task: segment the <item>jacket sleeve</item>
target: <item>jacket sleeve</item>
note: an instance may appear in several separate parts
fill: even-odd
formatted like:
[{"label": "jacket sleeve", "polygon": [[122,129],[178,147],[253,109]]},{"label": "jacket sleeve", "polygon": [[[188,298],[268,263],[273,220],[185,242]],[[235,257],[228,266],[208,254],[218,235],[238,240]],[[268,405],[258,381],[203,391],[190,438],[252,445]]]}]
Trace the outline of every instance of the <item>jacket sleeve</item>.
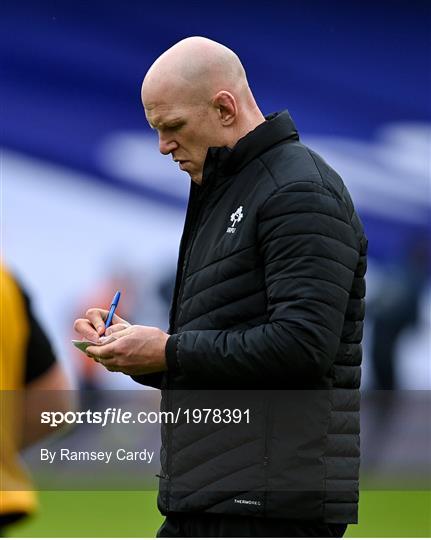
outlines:
[{"label": "jacket sleeve", "polygon": [[214,380],[253,381],[276,377],[284,379],[319,377],[330,369],[338,350],[355,269],[359,258],[359,241],[350,222],[349,210],[345,202],[316,182],[303,181],[290,184],[269,197],[261,207],[257,217],[257,241],[264,268],[268,322],[246,330],[189,330],[170,336],[166,349],[168,366],[177,366],[187,375],[200,378],[202,382]]}]

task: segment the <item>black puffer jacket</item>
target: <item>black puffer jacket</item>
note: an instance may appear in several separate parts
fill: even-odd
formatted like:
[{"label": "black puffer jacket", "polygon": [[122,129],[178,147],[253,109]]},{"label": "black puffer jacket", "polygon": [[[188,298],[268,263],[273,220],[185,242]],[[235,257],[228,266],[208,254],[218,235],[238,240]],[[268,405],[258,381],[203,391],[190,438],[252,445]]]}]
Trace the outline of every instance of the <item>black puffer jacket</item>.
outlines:
[{"label": "black puffer jacket", "polygon": [[[184,232],[181,244],[167,347],[168,373],[138,378],[142,383],[162,387],[162,409],[174,411],[207,407],[250,408],[253,419],[249,424],[188,423],[184,420],[163,426],[159,507],[162,513],[199,511],[350,523],[357,521],[359,454],[359,394],[367,241],[349,195],[340,177],[322,158],[299,142],[297,131],[287,111],[272,116],[236,144],[233,149],[215,148],[208,151],[202,187],[192,183]],[[244,389],[224,393],[210,388]]]}]

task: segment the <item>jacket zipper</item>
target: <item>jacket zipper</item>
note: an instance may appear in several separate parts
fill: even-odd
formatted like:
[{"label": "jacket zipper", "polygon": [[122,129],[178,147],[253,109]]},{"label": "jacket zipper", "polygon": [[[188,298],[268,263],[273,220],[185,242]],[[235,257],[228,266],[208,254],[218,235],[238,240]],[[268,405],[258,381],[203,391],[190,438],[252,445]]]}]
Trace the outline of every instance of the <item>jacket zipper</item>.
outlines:
[{"label": "jacket zipper", "polygon": [[179,314],[184,287],[185,279],[186,274],[190,259],[193,246],[199,227],[198,227],[203,211],[203,203],[205,198],[207,197],[208,193],[202,193],[197,198],[195,202],[196,206],[200,203],[200,208],[198,207],[194,212],[190,224],[191,230],[191,237],[188,243],[189,245],[187,248],[187,256],[184,260],[182,266],[182,276],[176,304],[177,307],[174,320],[174,328],[176,332],[177,329]]},{"label": "jacket zipper", "polygon": [[[208,188],[204,193],[200,193],[196,198],[191,209],[190,225],[191,235],[190,239],[185,247],[185,252],[187,254],[181,262],[181,278],[179,291],[175,301],[176,305],[175,314],[172,328],[173,332],[177,331],[179,312],[184,286],[185,277],[191,255],[192,249],[198,230],[198,225],[202,215],[203,207],[203,202],[208,194]],[[167,439],[166,443],[167,459],[167,463],[165,479],[170,482],[171,478],[172,453],[170,449],[172,442],[173,425],[167,424]],[[170,383],[170,373],[167,371],[167,387],[168,391],[167,402],[167,410],[172,410],[172,403]],[[166,490],[165,503],[167,513],[169,510],[169,499],[170,485]],[[200,202],[200,208],[198,205]]]}]

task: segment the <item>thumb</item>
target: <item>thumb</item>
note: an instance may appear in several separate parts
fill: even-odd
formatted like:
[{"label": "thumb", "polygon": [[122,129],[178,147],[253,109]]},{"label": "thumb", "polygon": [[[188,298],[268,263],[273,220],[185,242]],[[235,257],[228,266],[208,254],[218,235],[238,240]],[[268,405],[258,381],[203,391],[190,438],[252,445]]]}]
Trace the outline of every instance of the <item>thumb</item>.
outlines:
[{"label": "thumb", "polygon": [[[117,328],[116,331],[112,331],[108,336],[108,330],[106,333],[104,337],[100,338],[100,340],[113,341],[121,338],[130,334],[132,330],[132,326],[123,327],[125,326],[123,325],[115,325],[111,328],[113,328],[117,327]],[[118,327],[121,326],[121,329],[119,328]]]},{"label": "thumb", "polygon": [[126,329],[130,326],[128,323],[117,323],[119,324],[114,324],[110,326],[106,329],[105,336],[109,336],[113,334],[115,334]]}]

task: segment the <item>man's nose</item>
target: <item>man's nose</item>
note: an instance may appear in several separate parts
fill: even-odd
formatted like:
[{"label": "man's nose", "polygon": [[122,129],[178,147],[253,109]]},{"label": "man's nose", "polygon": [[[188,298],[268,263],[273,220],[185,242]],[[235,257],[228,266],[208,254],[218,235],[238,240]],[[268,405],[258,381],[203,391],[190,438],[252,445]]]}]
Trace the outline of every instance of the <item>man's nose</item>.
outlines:
[{"label": "man's nose", "polygon": [[171,139],[167,139],[161,135],[159,135],[159,150],[163,155],[167,155],[178,148],[178,144],[173,140]]}]

